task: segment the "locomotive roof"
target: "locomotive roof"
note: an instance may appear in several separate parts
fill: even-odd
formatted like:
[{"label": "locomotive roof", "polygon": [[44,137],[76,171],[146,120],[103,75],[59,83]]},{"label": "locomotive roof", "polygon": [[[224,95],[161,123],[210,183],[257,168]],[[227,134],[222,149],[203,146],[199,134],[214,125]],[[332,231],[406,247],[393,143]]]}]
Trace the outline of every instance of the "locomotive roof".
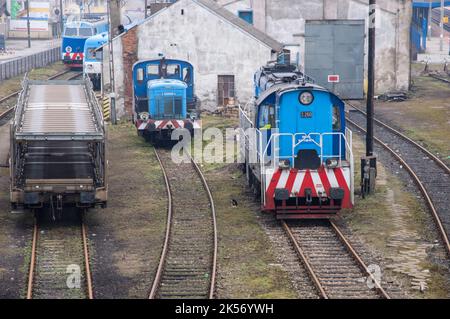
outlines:
[{"label": "locomotive roof", "polygon": [[329,92],[334,95],[334,93],[333,93],[321,86],[308,82],[303,83],[284,83],[276,84],[269,88],[263,92],[261,94],[257,100],[256,101],[257,105],[261,104],[264,100],[274,93],[278,92],[279,93],[286,93],[284,92],[300,89],[310,89],[318,91],[322,91]]},{"label": "locomotive roof", "polygon": [[102,45],[106,42],[108,41],[108,32],[104,32],[90,37],[86,40],[85,46],[87,46],[93,44],[97,47]]}]

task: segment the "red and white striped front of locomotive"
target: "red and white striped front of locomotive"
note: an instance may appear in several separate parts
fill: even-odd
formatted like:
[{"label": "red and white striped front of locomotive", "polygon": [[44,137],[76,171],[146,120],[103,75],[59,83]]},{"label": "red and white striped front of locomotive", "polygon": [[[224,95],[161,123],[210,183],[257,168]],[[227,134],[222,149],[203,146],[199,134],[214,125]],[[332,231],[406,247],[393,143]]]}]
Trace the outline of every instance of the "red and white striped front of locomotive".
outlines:
[{"label": "red and white striped front of locomotive", "polygon": [[[262,168],[263,175],[261,182],[263,198],[263,210],[276,212],[277,217],[283,219],[296,218],[329,218],[343,209],[353,207],[353,163],[351,133],[345,125],[344,103],[333,94],[317,86],[310,86],[302,88],[297,87],[278,94],[275,111],[268,110],[267,114],[273,113],[276,124],[276,129],[264,130],[261,124],[260,129],[264,137],[259,141],[269,141],[260,147],[263,151],[265,164]],[[264,118],[264,109],[260,108],[260,119]]]}]

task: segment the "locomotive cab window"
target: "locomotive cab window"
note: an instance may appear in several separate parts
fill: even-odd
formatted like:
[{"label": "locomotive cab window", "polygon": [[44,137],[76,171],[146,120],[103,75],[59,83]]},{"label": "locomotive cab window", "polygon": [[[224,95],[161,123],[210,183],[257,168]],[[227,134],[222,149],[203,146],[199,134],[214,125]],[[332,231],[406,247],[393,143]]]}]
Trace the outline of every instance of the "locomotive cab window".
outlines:
[{"label": "locomotive cab window", "polygon": [[275,109],[274,105],[265,104],[261,106],[259,113],[259,128],[262,129],[270,129],[275,128]]},{"label": "locomotive cab window", "polygon": [[77,34],[77,29],[75,28],[66,28],[64,34],[66,36],[76,36]]},{"label": "locomotive cab window", "polygon": [[97,50],[95,53],[95,57],[97,61],[102,61],[103,59],[103,50],[101,49]]},{"label": "locomotive cab window", "polygon": [[147,66],[147,74],[150,75],[158,75],[159,73],[159,66],[154,64],[151,64]]},{"label": "locomotive cab window", "polygon": [[140,69],[137,69],[137,81],[140,83],[142,83],[144,79],[144,70],[142,68],[138,68]]},{"label": "locomotive cab window", "polygon": [[88,49],[88,58],[91,59],[95,59],[96,55],[96,53],[95,48],[92,48]]},{"label": "locomotive cab window", "polygon": [[333,130],[336,131],[341,131],[341,117],[340,110],[339,106],[333,105],[332,110],[332,122]]},{"label": "locomotive cab window", "polygon": [[93,35],[92,30],[91,28],[80,28],[79,31],[79,35],[81,36],[88,37]]},{"label": "locomotive cab window", "polygon": [[176,64],[172,64],[167,66],[167,75],[170,76],[180,76],[180,65]]}]

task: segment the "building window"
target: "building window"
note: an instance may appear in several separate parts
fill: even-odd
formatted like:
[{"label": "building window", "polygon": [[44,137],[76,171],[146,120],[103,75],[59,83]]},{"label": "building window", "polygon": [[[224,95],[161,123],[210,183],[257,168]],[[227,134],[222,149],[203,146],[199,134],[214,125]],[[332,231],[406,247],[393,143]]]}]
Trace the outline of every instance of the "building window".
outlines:
[{"label": "building window", "polygon": [[240,10],[242,11],[238,11],[238,16],[242,19],[248,23],[253,25],[253,11],[251,10]]},{"label": "building window", "polygon": [[218,105],[221,106],[225,106],[230,104],[234,104],[235,94],[235,80],[234,75],[218,75]]}]

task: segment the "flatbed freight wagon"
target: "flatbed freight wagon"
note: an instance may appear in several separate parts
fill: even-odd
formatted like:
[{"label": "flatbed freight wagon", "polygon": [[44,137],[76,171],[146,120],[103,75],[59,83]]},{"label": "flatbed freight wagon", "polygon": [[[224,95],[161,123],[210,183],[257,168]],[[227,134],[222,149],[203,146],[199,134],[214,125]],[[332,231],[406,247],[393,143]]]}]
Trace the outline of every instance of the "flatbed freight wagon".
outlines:
[{"label": "flatbed freight wagon", "polygon": [[22,91],[18,99],[14,118],[11,124],[10,174],[10,199],[12,208],[40,208],[48,204],[53,210],[61,210],[66,206],[85,208],[100,206],[105,208],[107,201],[107,190],[106,129],[101,111],[89,80],[53,81],[32,81],[25,78]]}]

